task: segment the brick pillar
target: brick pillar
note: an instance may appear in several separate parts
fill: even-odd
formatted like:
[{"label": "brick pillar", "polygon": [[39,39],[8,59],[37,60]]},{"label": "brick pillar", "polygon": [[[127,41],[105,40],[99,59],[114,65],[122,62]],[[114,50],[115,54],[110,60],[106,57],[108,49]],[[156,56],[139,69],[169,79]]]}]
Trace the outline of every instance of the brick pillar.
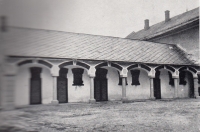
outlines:
[{"label": "brick pillar", "polygon": [[94,76],[90,76],[90,97],[89,102],[91,103],[95,103],[96,101],[94,98]]},{"label": "brick pillar", "polygon": [[150,77],[150,99],[155,100],[154,93],[154,88],[153,77]]}]

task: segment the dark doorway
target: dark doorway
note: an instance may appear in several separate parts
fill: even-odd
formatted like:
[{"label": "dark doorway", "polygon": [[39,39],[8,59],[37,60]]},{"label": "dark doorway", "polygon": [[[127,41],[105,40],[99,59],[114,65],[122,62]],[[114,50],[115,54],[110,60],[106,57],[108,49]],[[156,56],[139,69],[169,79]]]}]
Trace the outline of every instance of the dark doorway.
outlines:
[{"label": "dark doorway", "polygon": [[61,103],[67,103],[68,101],[68,80],[66,74],[67,76],[68,71],[69,70],[65,68],[61,68],[59,72],[59,75],[57,79],[57,98],[60,104]]},{"label": "dark doorway", "polygon": [[154,97],[157,99],[161,99],[161,88],[160,75],[160,71],[156,71],[156,74],[154,80],[153,78],[154,86]]},{"label": "dark doorway", "polygon": [[108,101],[108,94],[107,87],[108,83],[107,85],[107,80],[106,76],[108,71],[107,70],[102,68],[98,68],[96,71],[96,77],[94,79],[94,97],[96,100],[97,101]]},{"label": "dark doorway", "polygon": [[41,80],[40,76],[42,69],[43,68],[35,67],[31,67],[30,70],[31,74],[30,85],[30,104],[41,104]]},{"label": "dark doorway", "polygon": [[186,72],[188,77],[189,93],[189,97],[191,98],[194,98],[194,81],[192,73],[188,72]]}]

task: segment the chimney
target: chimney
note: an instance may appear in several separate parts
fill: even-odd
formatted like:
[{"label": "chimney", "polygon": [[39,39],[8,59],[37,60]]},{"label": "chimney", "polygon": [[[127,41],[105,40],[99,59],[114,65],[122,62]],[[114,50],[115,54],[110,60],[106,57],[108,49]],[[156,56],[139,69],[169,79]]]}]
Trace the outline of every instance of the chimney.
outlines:
[{"label": "chimney", "polygon": [[144,30],[148,30],[149,28],[149,20],[147,19],[145,20],[144,21],[145,25],[144,26]]},{"label": "chimney", "polygon": [[165,22],[168,22],[170,19],[170,12],[171,11],[167,10],[165,12]]},{"label": "chimney", "polygon": [[1,30],[2,32],[6,32],[7,30],[7,23],[6,16],[1,16]]}]

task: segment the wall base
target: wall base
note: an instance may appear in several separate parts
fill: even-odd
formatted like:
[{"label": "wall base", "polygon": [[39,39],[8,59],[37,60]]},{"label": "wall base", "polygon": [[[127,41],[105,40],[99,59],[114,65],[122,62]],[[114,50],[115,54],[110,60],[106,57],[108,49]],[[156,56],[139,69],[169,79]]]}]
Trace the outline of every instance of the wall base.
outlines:
[{"label": "wall base", "polygon": [[122,103],[126,103],[129,102],[127,98],[122,98]]},{"label": "wall base", "polygon": [[148,98],[151,100],[157,100],[155,99],[157,98],[153,97]]},{"label": "wall base", "polygon": [[89,103],[96,103],[96,100],[94,99],[89,99]]},{"label": "wall base", "polygon": [[59,104],[58,100],[52,100],[51,103],[53,105],[58,105]]},{"label": "wall base", "polygon": [[195,98],[200,100],[200,96],[195,96],[197,97]]}]

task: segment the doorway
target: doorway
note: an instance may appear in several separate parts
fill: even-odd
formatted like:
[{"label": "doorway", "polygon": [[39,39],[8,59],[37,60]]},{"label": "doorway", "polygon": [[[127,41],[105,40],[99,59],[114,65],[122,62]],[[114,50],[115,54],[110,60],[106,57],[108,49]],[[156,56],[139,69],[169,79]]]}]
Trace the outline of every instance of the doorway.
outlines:
[{"label": "doorway", "polygon": [[188,72],[186,72],[188,77],[189,89],[189,96],[190,98],[194,98],[195,97],[194,94],[194,81],[192,73]]},{"label": "doorway", "polygon": [[94,97],[98,103],[98,101],[108,101],[108,90],[107,86],[108,87],[107,79],[106,75],[107,77],[107,72],[108,72],[107,70],[102,68],[98,68],[96,71],[96,77],[94,79]]},{"label": "doorway", "polygon": [[61,103],[67,103],[68,101],[68,79],[67,77],[68,69],[64,68],[61,68],[59,72],[59,75],[57,79],[57,98],[60,104]]},{"label": "doorway", "polygon": [[30,70],[31,74],[30,85],[30,104],[41,104],[41,80],[40,76],[42,69],[43,68],[35,67],[31,67]]},{"label": "doorway", "polygon": [[161,86],[160,82],[161,84],[160,77],[160,71],[156,71],[155,78],[153,79],[154,85],[154,97],[157,99],[161,99]]}]

